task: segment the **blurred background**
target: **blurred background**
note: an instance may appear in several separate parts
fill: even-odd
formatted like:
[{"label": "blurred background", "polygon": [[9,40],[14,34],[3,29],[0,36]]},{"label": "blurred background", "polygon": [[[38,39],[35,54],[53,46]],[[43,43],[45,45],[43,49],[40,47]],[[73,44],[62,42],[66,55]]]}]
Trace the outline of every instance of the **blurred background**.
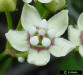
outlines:
[{"label": "blurred background", "polygon": [[[59,58],[55,58],[52,56],[51,55],[51,60],[46,66],[40,67],[35,66],[27,63],[28,62],[22,63],[18,63],[17,59],[15,58],[10,57],[12,56],[6,56],[5,58],[5,55],[1,57],[0,58],[0,75],[61,75],[60,72],[62,70],[79,70],[83,71],[83,60],[79,54],[78,52],[73,51],[70,53],[65,57]],[[79,16],[83,11],[83,0],[67,0],[67,3],[69,11],[70,24],[76,24],[77,20]],[[8,31],[6,18],[4,13],[0,13],[0,53],[2,53],[4,51],[6,43],[6,39],[4,34]],[[18,24],[19,19],[21,14],[21,11],[23,6],[23,2],[20,0],[18,0],[17,9],[18,7],[17,11],[11,13],[13,20],[13,28],[15,29],[17,24]],[[67,30],[64,35],[62,36],[66,38],[67,38]]]}]

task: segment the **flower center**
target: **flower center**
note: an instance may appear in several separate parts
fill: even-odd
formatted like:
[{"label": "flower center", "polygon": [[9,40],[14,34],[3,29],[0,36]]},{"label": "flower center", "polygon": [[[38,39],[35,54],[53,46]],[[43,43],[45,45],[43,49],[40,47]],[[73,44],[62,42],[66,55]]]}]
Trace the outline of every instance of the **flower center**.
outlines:
[{"label": "flower center", "polygon": [[83,46],[83,30],[80,34],[80,42]]},{"label": "flower center", "polygon": [[[51,29],[51,30],[41,28],[37,27],[35,27],[36,29],[34,33],[33,34],[30,32],[28,32],[28,36],[27,40],[30,47],[30,48],[34,48],[32,49],[39,51],[43,50],[47,50],[52,46],[54,45],[55,36],[53,35],[55,34],[54,30]],[[33,32],[33,31],[32,30],[32,32]]]},{"label": "flower center", "polygon": [[30,47],[30,48],[34,48],[32,49],[39,51],[43,50],[47,50],[52,46],[54,45],[55,36],[55,32],[56,33],[54,29],[48,29],[47,26],[47,21],[44,19],[43,19],[40,24],[40,27],[34,26],[30,26],[28,29],[28,36],[27,40]]}]

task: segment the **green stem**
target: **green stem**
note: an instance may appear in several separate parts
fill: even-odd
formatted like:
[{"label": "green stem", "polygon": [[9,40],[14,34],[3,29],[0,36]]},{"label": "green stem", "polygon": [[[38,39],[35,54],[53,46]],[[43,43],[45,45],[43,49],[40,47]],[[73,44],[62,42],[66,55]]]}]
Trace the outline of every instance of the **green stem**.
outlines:
[{"label": "green stem", "polygon": [[[12,18],[10,12],[6,11],[5,13],[8,25],[8,30],[13,28]],[[11,46],[7,40],[6,47],[8,49],[12,48],[11,47]]]},{"label": "green stem", "polygon": [[12,18],[10,12],[6,11],[5,13],[8,25],[8,29],[12,29],[13,27]]}]

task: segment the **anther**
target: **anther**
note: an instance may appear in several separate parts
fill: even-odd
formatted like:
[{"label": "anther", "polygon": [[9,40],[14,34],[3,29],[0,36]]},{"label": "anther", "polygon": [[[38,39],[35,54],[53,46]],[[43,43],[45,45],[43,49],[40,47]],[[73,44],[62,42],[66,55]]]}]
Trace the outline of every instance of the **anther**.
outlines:
[{"label": "anther", "polygon": [[30,38],[30,41],[31,45],[35,46],[39,43],[39,39],[38,36],[34,36]]},{"label": "anther", "polygon": [[46,38],[44,37],[42,41],[42,45],[45,47],[46,47],[50,46],[51,42],[52,41],[48,38]]}]

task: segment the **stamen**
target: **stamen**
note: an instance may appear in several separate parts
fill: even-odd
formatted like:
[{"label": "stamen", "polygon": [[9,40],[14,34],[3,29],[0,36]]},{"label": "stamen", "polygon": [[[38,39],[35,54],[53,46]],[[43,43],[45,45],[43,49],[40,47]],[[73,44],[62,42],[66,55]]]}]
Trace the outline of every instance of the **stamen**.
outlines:
[{"label": "stamen", "polygon": [[46,19],[43,19],[40,24],[40,27],[43,28],[47,28],[47,24],[48,26]]},{"label": "stamen", "polygon": [[40,36],[44,36],[46,32],[44,31],[46,30],[40,29],[38,33]]},{"label": "stamen", "polygon": [[51,40],[49,38],[45,38],[45,36],[42,41],[42,45],[45,47],[47,47],[51,44]]},{"label": "stamen", "polygon": [[48,31],[48,35],[50,38],[54,38],[56,33],[55,29],[51,29],[49,30]]},{"label": "stamen", "polygon": [[36,28],[37,27],[32,26],[31,25],[28,29],[30,35],[32,35],[37,31]]},{"label": "stamen", "polygon": [[34,36],[30,38],[30,41],[31,45],[35,46],[39,43],[39,39],[38,36]]},{"label": "stamen", "polygon": [[18,57],[18,62],[23,63],[25,60],[23,57]]}]

